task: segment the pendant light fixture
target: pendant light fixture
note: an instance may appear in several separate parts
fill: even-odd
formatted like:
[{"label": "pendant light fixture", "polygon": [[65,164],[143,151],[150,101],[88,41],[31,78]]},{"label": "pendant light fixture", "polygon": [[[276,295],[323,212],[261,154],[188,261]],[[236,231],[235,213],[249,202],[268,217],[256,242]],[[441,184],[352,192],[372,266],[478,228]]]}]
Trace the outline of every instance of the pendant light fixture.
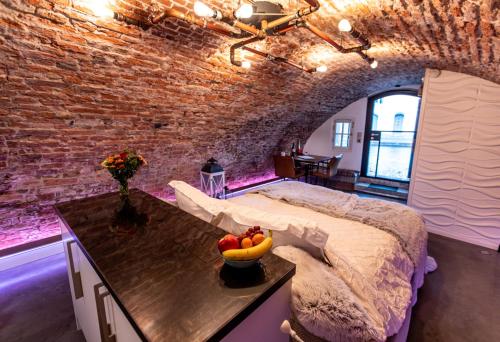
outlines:
[{"label": "pendant light fixture", "polygon": [[327,67],[323,65],[311,68],[306,67],[301,64],[295,63],[286,58],[272,55],[247,46],[252,43],[260,41],[268,37],[283,36],[288,32],[300,28],[305,29],[324,41],[341,53],[345,54],[354,53],[358,55],[374,69],[378,66],[378,62],[365,52],[372,46],[367,37],[353,27],[347,19],[343,19],[338,22],[338,28],[340,32],[349,34],[351,38],[359,42],[359,45],[347,47],[340,43],[305,19],[320,8],[319,0],[303,0],[307,5],[289,13],[285,12],[281,4],[270,1],[252,1],[246,2],[233,11],[225,11],[213,8],[201,1],[196,1],[193,7],[194,15],[179,9],[171,8],[160,10],[158,5],[153,5],[148,9],[149,15],[145,23],[114,12],[114,18],[120,20],[146,28],[156,24],[168,17],[173,17],[232,38],[240,39],[240,41],[231,46],[230,53],[231,64],[248,69],[252,64],[248,61],[238,61],[235,56],[235,50],[242,49],[262,57],[272,62],[286,64],[310,73],[327,71]]}]

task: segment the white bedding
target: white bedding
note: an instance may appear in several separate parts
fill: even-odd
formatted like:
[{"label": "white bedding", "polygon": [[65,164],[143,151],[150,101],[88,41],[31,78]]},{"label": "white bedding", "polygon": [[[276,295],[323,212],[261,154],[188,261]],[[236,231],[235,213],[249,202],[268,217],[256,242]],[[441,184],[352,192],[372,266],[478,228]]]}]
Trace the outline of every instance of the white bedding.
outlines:
[{"label": "white bedding", "polygon": [[416,288],[422,285],[423,274],[416,274],[413,278],[413,289],[412,278],[416,270],[412,262],[393,235],[362,223],[334,217],[314,211],[308,208],[295,206],[257,194],[246,194],[232,199],[228,201],[260,209],[272,213],[276,213],[314,220],[319,226],[330,234],[325,248],[328,257],[333,264],[333,272],[347,284],[369,315],[377,333],[375,340],[383,340],[387,337],[396,334],[401,327],[405,318],[408,307],[414,302]]}]

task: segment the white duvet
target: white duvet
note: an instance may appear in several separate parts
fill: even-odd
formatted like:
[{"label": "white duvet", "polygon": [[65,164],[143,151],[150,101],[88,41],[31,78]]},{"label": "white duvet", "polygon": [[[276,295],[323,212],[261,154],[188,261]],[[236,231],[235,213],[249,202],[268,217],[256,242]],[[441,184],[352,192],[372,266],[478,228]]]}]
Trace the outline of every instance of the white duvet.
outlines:
[{"label": "white duvet", "polygon": [[[257,194],[248,194],[230,199],[231,202],[256,208],[272,213],[277,213],[314,220],[319,226],[330,234],[325,249],[327,255],[333,265],[332,271],[335,276],[342,279],[355,297],[355,302],[360,304],[369,317],[370,329],[373,333],[373,340],[382,340],[398,332],[405,318],[407,308],[412,304],[412,276],[415,270],[413,263],[403,250],[395,237],[387,232],[362,223],[334,217],[314,211],[310,209],[291,205]],[[325,328],[316,324],[310,332],[331,341],[336,338],[327,335]],[[310,261],[297,264],[297,277],[301,272],[300,267],[310,272]],[[313,259],[318,265],[322,262]]]}]

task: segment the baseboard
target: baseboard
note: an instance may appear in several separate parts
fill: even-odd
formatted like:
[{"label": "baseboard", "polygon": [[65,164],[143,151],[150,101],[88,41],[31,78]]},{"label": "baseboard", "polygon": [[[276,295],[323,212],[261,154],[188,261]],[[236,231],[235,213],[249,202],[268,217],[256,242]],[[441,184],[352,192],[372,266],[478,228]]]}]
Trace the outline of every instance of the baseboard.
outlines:
[{"label": "baseboard", "polygon": [[62,241],[59,241],[37,247],[32,249],[26,250],[12,254],[7,255],[0,258],[0,271],[6,270],[12,268],[41,259],[60,253],[64,252]]},{"label": "baseboard", "polygon": [[456,240],[468,243],[487,248],[495,250],[500,247],[496,244],[496,243],[492,241],[488,241],[483,239],[471,237],[458,236],[458,235],[451,233],[438,229],[433,229],[432,227],[428,227],[428,232],[447,237]]},{"label": "baseboard", "polygon": [[32,241],[11,247],[5,248],[0,250],[0,258],[10,255],[15,254],[29,250],[34,249],[38,247],[50,244],[61,240],[61,236],[59,233],[58,235],[52,236],[45,238],[37,240]]}]

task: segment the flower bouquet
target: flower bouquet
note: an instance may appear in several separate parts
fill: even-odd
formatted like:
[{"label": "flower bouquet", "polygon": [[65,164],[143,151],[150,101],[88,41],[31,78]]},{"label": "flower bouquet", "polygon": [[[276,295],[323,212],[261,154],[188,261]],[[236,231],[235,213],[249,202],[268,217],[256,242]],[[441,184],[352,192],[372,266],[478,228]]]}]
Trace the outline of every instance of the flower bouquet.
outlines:
[{"label": "flower bouquet", "polygon": [[132,178],[138,169],[142,166],[147,164],[146,160],[140,155],[133,151],[127,149],[121,153],[110,156],[105,159],[101,164],[101,166],[107,169],[114,179],[118,181],[120,185],[120,195],[123,198],[127,198],[129,193],[128,184],[128,179]]}]

